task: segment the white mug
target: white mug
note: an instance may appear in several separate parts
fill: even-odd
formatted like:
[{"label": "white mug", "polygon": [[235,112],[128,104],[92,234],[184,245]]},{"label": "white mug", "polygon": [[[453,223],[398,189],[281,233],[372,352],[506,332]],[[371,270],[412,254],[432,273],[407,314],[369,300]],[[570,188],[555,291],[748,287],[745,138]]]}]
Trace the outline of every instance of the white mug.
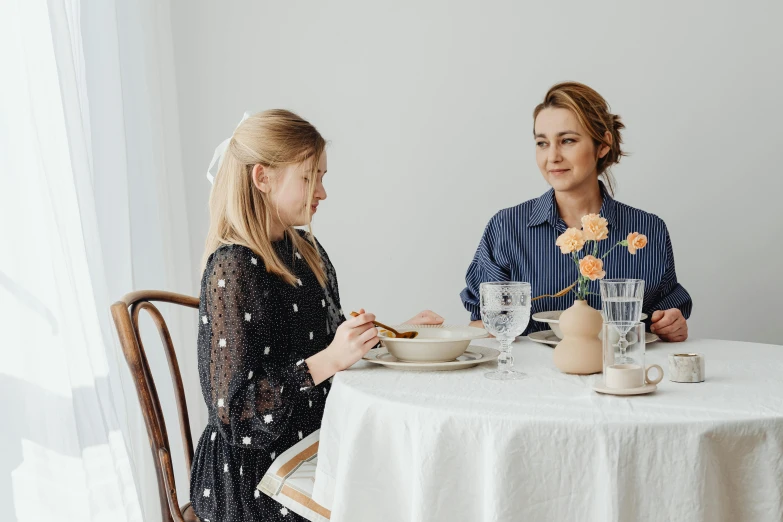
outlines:
[{"label": "white mug", "polygon": [[[663,370],[658,364],[649,365],[646,369],[637,364],[617,364],[608,366],[605,371],[605,383],[606,387],[616,389],[624,389],[637,388],[649,384],[657,384],[663,379]],[[655,367],[658,371],[658,377],[654,380],[649,377],[649,370]]]}]

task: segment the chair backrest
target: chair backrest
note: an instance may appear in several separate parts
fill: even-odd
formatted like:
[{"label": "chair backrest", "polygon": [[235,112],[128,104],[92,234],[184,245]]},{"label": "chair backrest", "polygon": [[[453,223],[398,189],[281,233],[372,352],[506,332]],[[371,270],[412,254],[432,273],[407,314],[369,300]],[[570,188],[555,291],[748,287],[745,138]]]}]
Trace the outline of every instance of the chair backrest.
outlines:
[{"label": "chair backrest", "polygon": [[151,373],[139,330],[139,314],[143,309],[148,312],[157,327],[166,355],[174,389],[189,481],[194,451],[189,424],[189,419],[182,380],[176,356],[168,328],[160,312],[152,302],[164,302],[199,309],[199,298],[162,291],[140,291],[127,294],[122,299],[111,306],[111,311],[118,333],[124,356],[131,372],[146,426],[155,465],[162,513],[164,522],[184,522],[177,498],[167,430],[155,384]]}]

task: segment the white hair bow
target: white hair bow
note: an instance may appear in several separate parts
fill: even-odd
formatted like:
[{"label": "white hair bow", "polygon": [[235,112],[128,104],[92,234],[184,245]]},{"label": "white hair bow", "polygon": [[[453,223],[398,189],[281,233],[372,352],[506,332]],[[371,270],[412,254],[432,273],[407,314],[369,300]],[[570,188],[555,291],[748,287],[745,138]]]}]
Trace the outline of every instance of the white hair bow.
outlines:
[{"label": "white hair bow", "polygon": [[[229,137],[217,146],[207,172],[207,178],[212,185],[218,173],[222,160],[224,154],[232,137]],[[244,121],[251,116],[251,113],[246,111],[235,129]]]}]

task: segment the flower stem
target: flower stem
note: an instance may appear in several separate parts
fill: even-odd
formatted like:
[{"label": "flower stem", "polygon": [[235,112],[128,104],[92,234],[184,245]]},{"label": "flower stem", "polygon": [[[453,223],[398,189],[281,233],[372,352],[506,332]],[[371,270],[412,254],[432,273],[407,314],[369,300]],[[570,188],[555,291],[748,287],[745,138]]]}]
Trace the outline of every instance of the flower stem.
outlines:
[{"label": "flower stem", "polygon": [[601,256],[601,259],[603,259],[615,248],[623,243],[623,241],[618,241],[616,244]]}]

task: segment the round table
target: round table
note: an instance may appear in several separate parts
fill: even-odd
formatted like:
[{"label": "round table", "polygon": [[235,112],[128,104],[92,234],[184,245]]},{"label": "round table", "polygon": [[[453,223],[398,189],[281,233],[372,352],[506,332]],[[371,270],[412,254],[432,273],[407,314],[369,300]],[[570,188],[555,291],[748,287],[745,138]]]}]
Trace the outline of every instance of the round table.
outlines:
[{"label": "round table", "polygon": [[[333,522],[410,521],[679,521],[783,521],[783,346],[712,340],[691,340],[682,344],[653,343],[647,346],[647,364],[658,363],[668,372],[667,354],[677,352],[700,352],[706,356],[706,383],[672,383],[665,377],[653,394],[628,397],[601,395],[591,389],[603,376],[574,376],[560,373],[552,363],[552,347],[523,340],[513,344],[517,367],[529,374],[525,380],[500,382],[484,378],[492,363],[454,372],[404,372],[362,362],[335,376],[321,429],[314,499],[332,511]],[[486,339],[473,344],[497,347],[497,341]]]}]

